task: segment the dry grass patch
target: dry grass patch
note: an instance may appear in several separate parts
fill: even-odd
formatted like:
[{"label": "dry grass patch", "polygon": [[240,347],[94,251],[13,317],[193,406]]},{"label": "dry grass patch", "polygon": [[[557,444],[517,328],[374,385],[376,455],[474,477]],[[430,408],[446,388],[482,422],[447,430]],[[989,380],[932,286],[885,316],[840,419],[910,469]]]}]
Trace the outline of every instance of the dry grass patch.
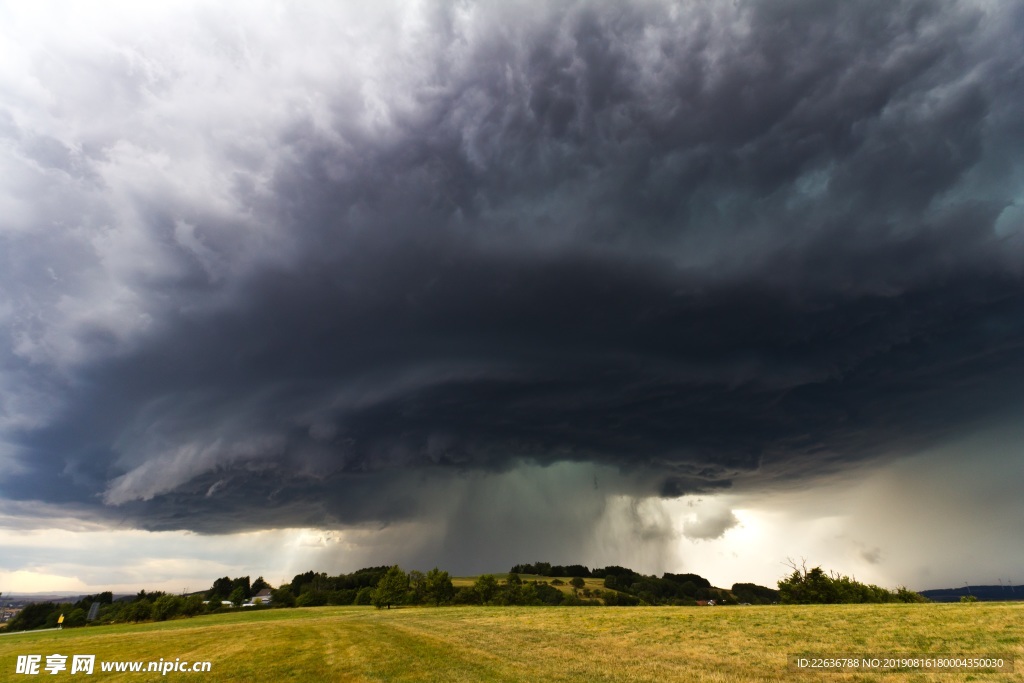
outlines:
[{"label": "dry grass patch", "polygon": [[[822,676],[788,671],[787,656],[798,653],[839,654],[1011,654],[1022,660],[1017,668],[1024,668],[1024,604],[983,603],[974,605],[894,605],[602,608],[475,607],[411,608],[379,611],[363,607],[329,607],[224,615],[146,625],[92,628],[11,636],[0,638],[0,679],[12,678],[17,654],[94,654],[105,660],[189,659],[213,661],[212,674],[169,673],[167,679],[218,681],[565,681],[650,681],[717,682],[821,680]],[[1024,681],[1023,675],[907,674],[829,674],[827,681],[953,682],[973,680]],[[144,674],[95,674],[101,680],[152,680]]]}]

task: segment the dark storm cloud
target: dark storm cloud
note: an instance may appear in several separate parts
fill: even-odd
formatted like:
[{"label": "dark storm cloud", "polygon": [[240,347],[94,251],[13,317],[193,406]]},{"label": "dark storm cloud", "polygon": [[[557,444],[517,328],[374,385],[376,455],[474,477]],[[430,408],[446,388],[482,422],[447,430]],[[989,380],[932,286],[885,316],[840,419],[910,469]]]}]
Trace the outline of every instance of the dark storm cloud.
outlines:
[{"label": "dark storm cloud", "polygon": [[[102,187],[128,183],[124,147],[101,154],[21,130],[15,117],[0,117],[10,150],[52,173],[24,183],[75,183],[102,236],[89,240],[86,227],[34,242],[12,230],[3,280],[7,295],[12,344],[4,360],[9,461],[4,497],[95,504],[98,514],[148,528],[232,529],[395,520],[428,513],[443,498],[446,476],[573,460],[615,468],[623,475],[608,491],[666,496],[838,472],[856,462],[916,450],[1020,401],[1024,368],[1020,224],[1023,84],[1020,7],[921,2],[836,4],[789,2],[671,7],[656,3],[562,6],[525,13],[472,6],[428,10],[420,40],[369,80],[347,74],[335,91],[324,81],[304,93],[321,104],[259,124],[259,145],[241,135],[210,149],[227,171],[205,174],[226,187],[216,201],[194,201],[195,188],[137,186],[105,203]],[[117,310],[69,311],[66,273],[103,285]],[[716,538],[737,521],[727,512],[692,528],[694,537]],[[117,239],[120,221],[142,230],[146,247]],[[45,404],[44,419],[29,420],[27,405]]]}]

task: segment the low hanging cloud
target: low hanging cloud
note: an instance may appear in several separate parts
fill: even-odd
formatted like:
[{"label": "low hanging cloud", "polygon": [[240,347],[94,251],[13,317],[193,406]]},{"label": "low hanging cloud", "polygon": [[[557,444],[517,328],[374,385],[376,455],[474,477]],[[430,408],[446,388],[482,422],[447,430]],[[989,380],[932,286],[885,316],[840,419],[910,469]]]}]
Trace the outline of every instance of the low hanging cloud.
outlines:
[{"label": "low hanging cloud", "polygon": [[[15,58],[0,69],[0,327],[0,465],[3,499],[65,505],[139,528],[205,531],[396,522],[433,514],[453,490],[475,511],[490,502],[461,486],[467,476],[494,476],[569,462],[598,468],[600,496],[665,496],[813,479],[931,445],[1024,398],[1022,207],[1024,11],[1018,2],[712,3],[688,7],[651,3],[448,3],[281,10],[175,5],[86,18],[20,10],[1,28]],[[689,538],[716,539],[738,522],[727,510],[686,524]]]},{"label": "low hanging cloud", "polygon": [[861,550],[860,555],[862,559],[870,564],[875,565],[882,561],[883,557],[881,551],[878,547],[871,547],[869,548],[865,548]]},{"label": "low hanging cloud", "polygon": [[699,512],[683,523],[683,535],[687,538],[693,540],[712,540],[722,538],[726,531],[735,527],[740,523],[733,511],[728,509],[712,509],[703,513]]}]

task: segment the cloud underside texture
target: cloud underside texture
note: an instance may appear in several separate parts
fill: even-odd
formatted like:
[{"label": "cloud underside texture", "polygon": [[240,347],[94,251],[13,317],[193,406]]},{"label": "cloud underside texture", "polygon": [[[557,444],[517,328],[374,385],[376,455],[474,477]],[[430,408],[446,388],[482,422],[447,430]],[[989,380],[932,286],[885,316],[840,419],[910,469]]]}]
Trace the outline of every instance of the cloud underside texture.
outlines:
[{"label": "cloud underside texture", "polygon": [[457,478],[572,460],[619,473],[609,492],[667,496],[841,474],[857,464],[920,450],[1020,404],[1024,357],[1022,256],[1024,96],[1021,4],[891,2],[848,5],[790,2],[670,7],[662,3],[430,7],[355,16],[289,14],[264,25],[259,15],[184,9],[144,36],[110,27],[107,40],[24,50],[32,85],[9,78],[0,120],[7,226],[0,229],[0,318],[10,341],[2,352],[3,497],[72,505],[86,514],[147,528],[210,531],[402,520],[427,514]]}]

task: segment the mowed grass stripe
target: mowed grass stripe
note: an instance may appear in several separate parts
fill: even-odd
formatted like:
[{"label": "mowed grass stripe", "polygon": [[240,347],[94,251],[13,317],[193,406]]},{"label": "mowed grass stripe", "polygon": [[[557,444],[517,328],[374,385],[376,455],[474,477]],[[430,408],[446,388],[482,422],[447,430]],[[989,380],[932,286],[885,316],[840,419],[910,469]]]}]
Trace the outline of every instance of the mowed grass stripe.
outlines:
[{"label": "mowed grass stripe", "polygon": [[[363,607],[331,607],[230,614],[153,624],[115,626],[7,636],[0,640],[0,680],[12,679],[17,654],[96,654],[101,660],[212,660],[213,674],[170,673],[165,680],[252,681],[673,681],[694,682],[820,680],[821,674],[800,674],[787,670],[787,654],[814,653],[826,656],[860,654],[1009,654],[1018,658],[1018,671],[1024,670],[1024,604],[981,603],[972,605],[887,605],[611,608],[408,608],[379,611]],[[901,673],[897,674],[828,674],[828,681],[914,682],[1024,681],[1022,673],[1007,675]],[[152,674],[95,674],[100,680],[160,680]],[[78,680],[81,676],[43,674],[47,680]]]}]

